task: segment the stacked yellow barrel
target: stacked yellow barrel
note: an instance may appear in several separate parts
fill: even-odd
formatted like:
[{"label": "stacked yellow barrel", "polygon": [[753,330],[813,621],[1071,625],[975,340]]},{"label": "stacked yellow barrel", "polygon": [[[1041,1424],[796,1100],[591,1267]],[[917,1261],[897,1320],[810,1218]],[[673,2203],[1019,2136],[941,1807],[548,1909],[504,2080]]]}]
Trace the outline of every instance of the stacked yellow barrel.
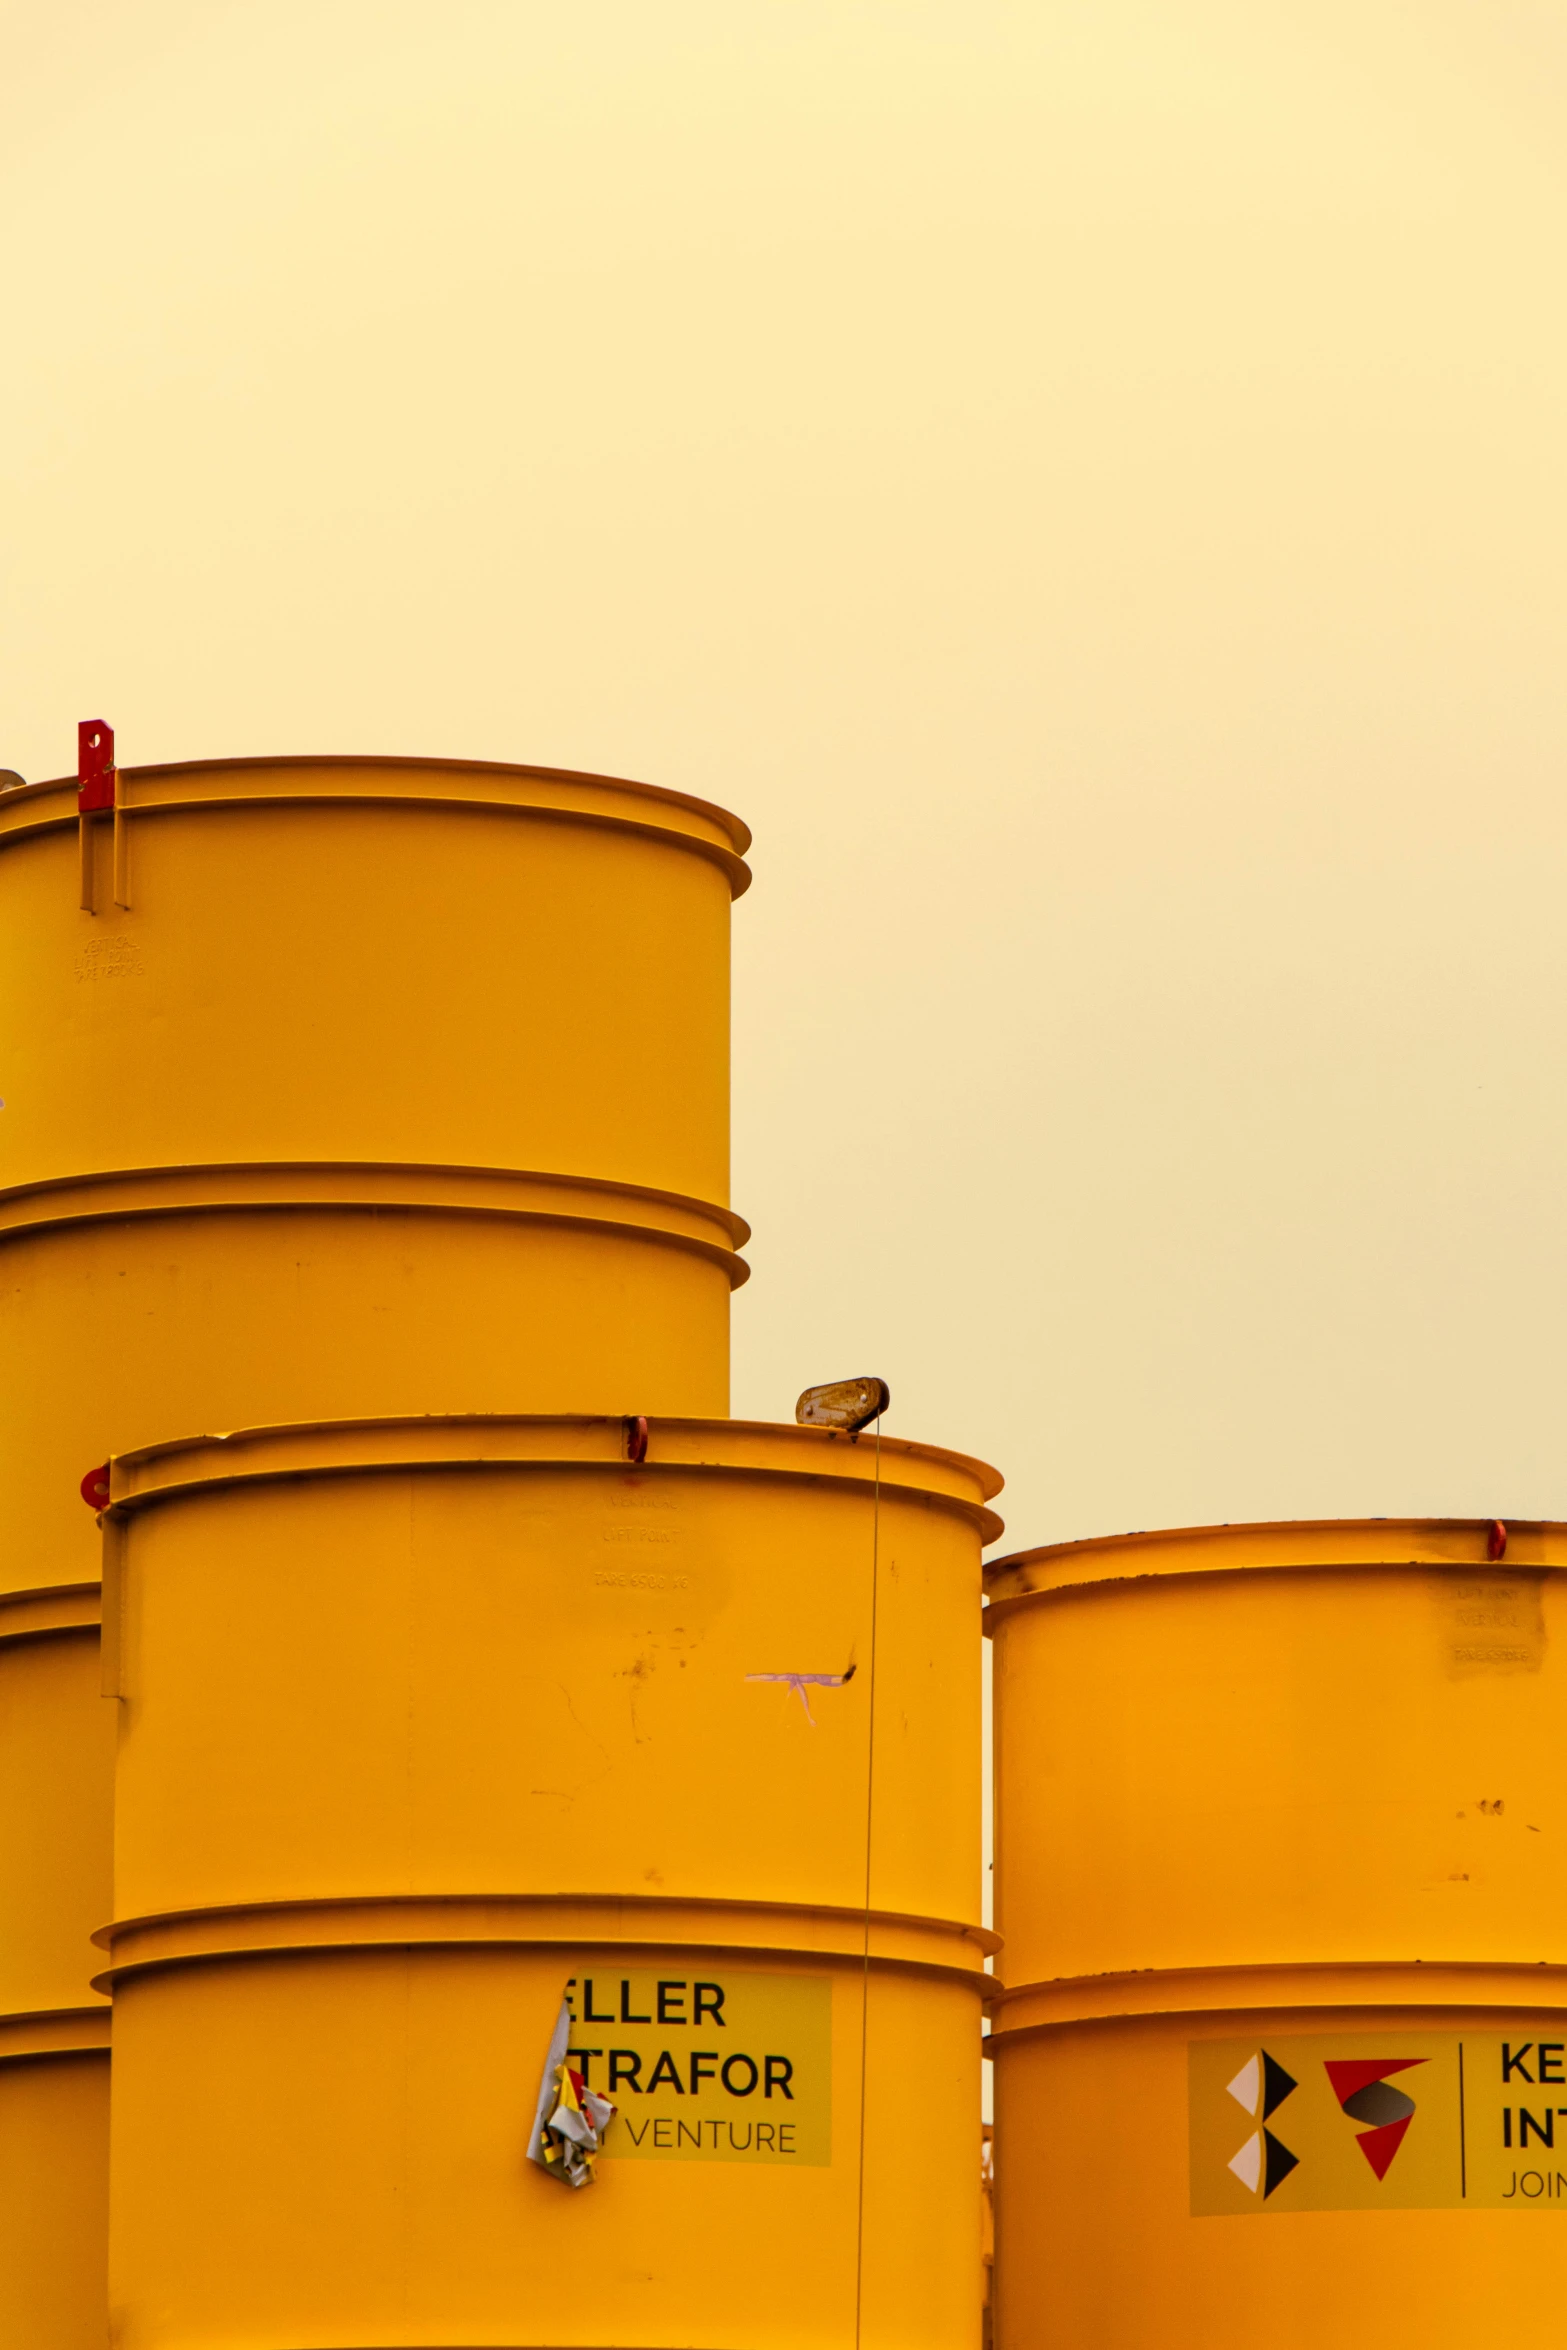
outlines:
[{"label": "stacked yellow barrel", "polygon": [[1567,1526],[1397,1519],[1205,1529],[1058,1545],[994,1563],[987,1575],[996,1670],[997,1906],[1007,1984],[995,2007],[998,2349],[1240,2350],[1262,2339],[1288,2350],[1523,2340],[1552,2333],[1566,2272],[1567,2097],[1567,1750],[1562,1737]]},{"label": "stacked yellow barrel", "polygon": [[[652,1417],[643,1461],[631,1462],[619,1419],[439,1420],[288,1429],[117,1460],[108,1630],[124,1717],[117,1792],[112,2303],[127,2346],[188,2350],[230,2337],[239,2312],[253,2344],[768,2345],[812,2339],[969,2350],[979,2330],[978,2027],[985,1986],[973,1796],[979,1721],[974,1639],[988,1474],[957,1456],[808,1429]],[[525,2158],[545,2049],[569,1984],[576,2065],[620,2106],[593,2190],[576,2196]]]},{"label": "stacked yellow barrel", "polygon": [[[921,1447],[727,1422],[728,1299],[745,1230],[727,1209],[728,923],[748,835],[705,803],[609,779],[444,762],[276,760],[124,773],[83,836],[72,786],[36,786],[0,798],[0,1290],[18,1405],[0,1427],[0,1513],[15,1689],[0,1745],[0,1905],[26,1922],[1,1975],[0,2184],[27,2173],[27,2197],[0,2200],[0,2350],[303,2343],[771,2343],[799,2333],[966,2350],[977,2328],[974,2036],[982,1977],[972,1625],[992,1474]],[[541,2070],[564,1993],[594,2081],[621,2104],[595,2192],[575,2196],[525,2159]],[[99,1529],[78,1482],[111,1455],[104,1657],[97,1650]],[[102,2129],[113,1992],[112,2162]]]},{"label": "stacked yellow barrel", "polygon": [[111,820],[88,820],[95,886],[81,890],[75,780],[0,794],[0,1354],[11,1376],[0,1432],[0,2155],[0,2344],[102,2343],[107,2019],[87,1936],[109,1916],[112,1713],[97,1693],[98,1528],[78,1486],[106,1454],[172,1434],[344,1413],[539,1408],[721,1412],[727,1407],[727,1310],[743,1230],[727,1204],[729,904],[746,880],[744,827],[706,804],[616,780],[445,761],[269,760],[135,770],[120,776],[122,855],[115,874]]},{"label": "stacked yellow barrel", "polygon": [[[0,1594],[0,2344],[74,2350],[103,2344],[108,2136],[108,2007],[90,1987],[90,1934],[108,1913],[114,1723],[99,1694],[97,1544],[93,1521],[77,1501],[87,1539],[74,1582],[47,1583],[26,1554],[8,1550],[4,1564],[12,1587]],[[13,1380],[26,1380],[26,1357],[6,1356]]]}]

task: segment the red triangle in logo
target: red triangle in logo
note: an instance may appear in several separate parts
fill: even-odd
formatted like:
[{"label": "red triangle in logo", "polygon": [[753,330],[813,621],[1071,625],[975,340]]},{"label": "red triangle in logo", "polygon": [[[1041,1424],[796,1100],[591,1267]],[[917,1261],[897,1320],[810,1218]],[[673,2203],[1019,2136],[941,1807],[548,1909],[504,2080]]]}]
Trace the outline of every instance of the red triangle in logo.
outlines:
[{"label": "red triangle in logo", "polygon": [[1384,2179],[1414,2116],[1407,2115],[1400,2119],[1358,2135],[1356,2140],[1378,2180]]},{"label": "red triangle in logo", "polygon": [[1325,2065],[1335,2095],[1341,2106],[1361,2089],[1427,2061],[1423,2059],[1385,2060],[1327,2061]]}]

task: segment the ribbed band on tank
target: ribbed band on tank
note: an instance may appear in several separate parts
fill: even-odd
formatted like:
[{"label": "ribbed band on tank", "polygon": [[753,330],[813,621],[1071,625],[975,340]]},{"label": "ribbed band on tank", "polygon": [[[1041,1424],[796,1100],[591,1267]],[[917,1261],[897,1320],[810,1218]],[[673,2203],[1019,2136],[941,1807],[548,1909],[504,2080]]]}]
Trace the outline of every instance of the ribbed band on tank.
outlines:
[{"label": "ribbed band on tank", "polygon": [[1151,1576],[1242,1575],[1444,1567],[1462,1571],[1484,1566],[1505,1571],[1567,1568],[1567,1524],[1550,1521],[1394,1518],[1242,1523],[1138,1532],[1042,1546],[989,1561],[985,1568],[987,1630],[994,1630],[1021,1606],[1096,1589],[1114,1590]]},{"label": "ribbed band on tank", "polygon": [[1440,2009],[1516,2011],[1567,2009],[1567,1963],[1456,1962],[1407,1960],[1159,1969],[996,1988],[990,2002],[994,2043],[1079,2024],[1245,2011]]},{"label": "ribbed band on tank", "polygon": [[746,1221],[722,1206],[673,1193],[599,1178],[517,1170],[366,1163],[274,1163],[109,1170],[0,1190],[0,1237],[102,1219],[313,1208],[502,1218],[581,1228],[685,1249],[723,1267],[733,1288],[749,1279],[749,1268],[735,1252],[751,1235]]},{"label": "ribbed band on tank", "polygon": [[27,2060],[108,2052],[110,2045],[111,2011],[107,2004],[86,2007],[0,2014],[0,2065]]},{"label": "ribbed band on tank", "polygon": [[0,1643],[35,1638],[98,1632],[101,1620],[101,1587],[97,1582],[0,1592]]},{"label": "ribbed band on tank", "polygon": [[984,1963],[998,1946],[996,1937],[976,1924],[843,1907],[720,1898],[602,1895],[569,1892],[551,1896],[441,1895],[246,1904],[116,1922],[93,1937],[112,1959],[93,1986],[104,1991],[146,1970],[242,1957],[299,1956],[390,1948],[512,1947],[525,1949],[698,1950],[762,1958],[841,1962],[957,1978],[983,1993],[991,1981]]}]

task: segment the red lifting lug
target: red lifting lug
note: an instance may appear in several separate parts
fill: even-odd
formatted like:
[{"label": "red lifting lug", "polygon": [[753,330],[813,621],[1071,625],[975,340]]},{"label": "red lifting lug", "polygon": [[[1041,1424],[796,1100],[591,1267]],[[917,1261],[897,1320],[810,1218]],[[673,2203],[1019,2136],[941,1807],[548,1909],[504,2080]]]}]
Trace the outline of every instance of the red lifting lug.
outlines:
[{"label": "red lifting lug", "polygon": [[109,1463],[105,1462],[87,1473],[81,1481],[79,1489],[83,1500],[95,1511],[101,1511],[108,1506],[110,1499],[110,1482]]},{"label": "red lifting lug", "polygon": [[648,1421],[645,1415],[626,1417],[625,1422],[626,1454],[629,1461],[634,1464],[640,1464],[645,1460],[648,1447]]},{"label": "red lifting lug", "polygon": [[1489,1522],[1487,1534],[1487,1558],[1494,1563],[1505,1556],[1508,1543],[1508,1531],[1504,1522],[1499,1519],[1494,1519]]},{"label": "red lifting lug", "polygon": [[79,722],[78,730],[78,814],[112,810],[115,802],[114,730],[101,720]]}]

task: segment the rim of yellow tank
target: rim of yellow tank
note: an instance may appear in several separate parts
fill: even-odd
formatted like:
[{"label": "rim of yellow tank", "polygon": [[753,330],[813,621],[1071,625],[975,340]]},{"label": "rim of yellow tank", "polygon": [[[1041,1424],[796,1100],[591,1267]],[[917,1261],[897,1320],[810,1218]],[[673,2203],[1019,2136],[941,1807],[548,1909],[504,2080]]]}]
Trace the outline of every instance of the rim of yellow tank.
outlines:
[{"label": "rim of yellow tank", "polygon": [[[439,757],[290,753],[121,767],[119,774],[122,815],[192,812],[208,807],[315,799],[425,801],[456,807],[497,808],[638,830],[690,849],[722,866],[736,898],[748,889],[753,875],[742,860],[753,839],[749,827],[735,814],[692,794],[631,779],[529,764]],[[0,842],[77,822],[75,775],[38,781],[0,792]],[[196,780],[211,779],[211,789],[191,791]]]},{"label": "rim of yellow tank", "polygon": [[647,1450],[639,1463],[628,1457],[628,1416],[456,1414],[304,1422],[176,1438],[115,1456],[110,1462],[110,1518],[194,1489],[309,1473],[475,1466],[579,1465],[620,1469],[629,1474],[674,1467],[829,1479],[889,1493],[910,1492],[957,1509],[976,1524],[985,1543],[1000,1537],[1003,1522],[984,1505],[1002,1489],[1003,1478],[990,1464],[945,1448],[863,1431],[859,1436],[783,1423],[651,1416],[646,1419]]},{"label": "rim of yellow tank", "polygon": [[1397,1516],[1295,1521],[1264,1521],[1137,1531],[1038,1546],[988,1561],[984,1572],[990,1615],[1003,1621],[1010,1602],[1083,1586],[1166,1575],[1434,1565],[1485,1566],[1505,1573],[1510,1568],[1567,1568],[1567,1522],[1478,1518]]}]

